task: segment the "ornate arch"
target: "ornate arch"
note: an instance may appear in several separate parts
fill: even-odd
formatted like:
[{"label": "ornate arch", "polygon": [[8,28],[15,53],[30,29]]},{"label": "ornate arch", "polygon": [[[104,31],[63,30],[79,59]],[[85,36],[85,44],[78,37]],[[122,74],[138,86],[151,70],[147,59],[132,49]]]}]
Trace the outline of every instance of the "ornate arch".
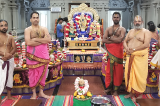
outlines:
[{"label": "ornate arch", "polygon": [[71,10],[68,16],[68,19],[69,21],[72,20],[73,15],[77,12],[92,12],[94,15],[94,20],[98,21],[99,17],[97,11],[94,9],[90,7],[88,7],[85,3],[81,3],[83,4],[80,4],[80,6]]}]

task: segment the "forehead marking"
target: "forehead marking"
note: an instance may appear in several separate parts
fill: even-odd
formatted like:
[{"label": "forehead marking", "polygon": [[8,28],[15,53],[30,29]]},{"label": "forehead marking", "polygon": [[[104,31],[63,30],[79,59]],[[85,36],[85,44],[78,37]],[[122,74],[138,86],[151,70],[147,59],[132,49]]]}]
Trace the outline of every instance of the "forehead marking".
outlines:
[{"label": "forehead marking", "polygon": [[118,18],[118,14],[114,14],[116,18],[117,16]]},{"label": "forehead marking", "polygon": [[140,20],[140,16],[136,16],[135,19],[136,21]]}]

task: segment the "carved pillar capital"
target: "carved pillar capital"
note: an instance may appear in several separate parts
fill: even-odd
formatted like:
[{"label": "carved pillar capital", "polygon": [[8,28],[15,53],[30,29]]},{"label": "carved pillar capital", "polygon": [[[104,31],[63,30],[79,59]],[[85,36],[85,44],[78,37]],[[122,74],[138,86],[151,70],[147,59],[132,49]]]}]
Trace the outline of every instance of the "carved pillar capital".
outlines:
[{"label": "carved pillar capital", "polygon": [[158,12],[160,10],[160,6],[158,6],[157,8]]},{"label": "carved pillar capital", "polygon": [[3,1],[1,1],[0,5],[1,3],[0,8],[2,10],[4,8],[6,3]]},{"label": "carved pillar capital", "polygon": [[5,3],[6,5],[5,1],[1,1],[2,8],[3,7],[5,7]]},{"label": "carved pillar capital", "polygon": [[140,9],[144,10],[146,10],[144,9],[148,6],[144,5],[140,7],[142,8]]},{"label": "carved pillar capital", "polygon": [[156,7],[158,3],[156,2],[154,2],[152,3],[154,7]]},{"label": "carved pillar capital", "polygon": [[19,8],[17,7],[19,6],[15,3],[10,3],[8,4],[10,8],[11,7],[13,9]]}]

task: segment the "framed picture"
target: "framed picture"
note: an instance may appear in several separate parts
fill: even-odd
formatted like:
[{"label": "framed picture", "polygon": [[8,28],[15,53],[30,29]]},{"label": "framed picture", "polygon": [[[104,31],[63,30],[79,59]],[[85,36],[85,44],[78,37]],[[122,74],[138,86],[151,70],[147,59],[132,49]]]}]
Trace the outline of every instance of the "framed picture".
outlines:
[{"label": "framed picture", "polygon": [[[73,9],[78,7],[81,3],[69,3],[69,12]],[[85,4],[89,6],[87,7],[90,7],[90,3],[86,3]]]}]

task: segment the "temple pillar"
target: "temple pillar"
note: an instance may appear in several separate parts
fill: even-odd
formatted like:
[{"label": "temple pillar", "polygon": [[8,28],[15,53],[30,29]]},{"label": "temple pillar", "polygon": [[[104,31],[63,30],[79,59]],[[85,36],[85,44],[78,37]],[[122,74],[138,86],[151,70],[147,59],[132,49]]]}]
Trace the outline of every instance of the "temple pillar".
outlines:
[{"label": "temple pillar", "polygon": [[157,17],[157,25],[159,25],[160,23],[160,17],[159,19],[160,15],[160,6],[158,6],[157,9],[157,14],[158,12]]},{"label": "temple pillar", "polygon": [[156,25],[158,17],[157,16],[157,4],[159,3],[156,2],[154,2],[152,3],[154,8],[153,15],[153,21]]},{"label": "temple pillar", "polygon": [[107,25],[103,28],[105,28],[104,31],[105,33],[105,30],[108,26],[109,28],[108,23],[108,14],[109,8],[105,8],[105,14],[104,25]]},{"label": "temple pillar", "polygon": [[[102,7],[101,16],[100,18],[103,19],[104,22],[105,19],[106,18],[104,12],[105,14],[105,9],[103,8]],[[103,23],[103,31],[105,31],[106,26],[107,25]]]},{"label": "temple pillar", "polygon": [[18,20],[17,11],[17,6],[13,6],[12,8],[12,12],[13,20],[12,19],[13,23],[13,28],[16,27],[14,28],[18,29],[18,25],[17,22],[18,24],[17,20],[18,22],[17,18]]},{"label": "temple pillar", "polygon": [[56,26],[55,25],[55,21],[56,17],[55,16],[56,14],[51,12],[50,17],[50,34],[52,38],[53,39],[57,38],[56,37],[54,33],[54,29]]},{"label": "temple pillar", "polygon": [[18,27],[17,21],[19,21],[18,18],[17,13],[18,15],[17,10],[17,6],[18,6],[13,0],[12,3],[9,3],[9,7],[11,8],[11,12],[12,22],[12,30],[15,26],[16,30]]},{"label": "temple pillar", "polygon": [[2,19],[6,18],[4,16],[4,12],[5,4],[7,4],[3,1],[1,1],[0,14],[0,18]]},{"label": "temple pillar", "polygon": [[142,15],[141,15],[143,20],[143,24],[144,22],[143,26],[145,29],[145,25],[146,21],[145,22],[146,14],[146,10],[145,12],[146,6],[142,6],[141,9],[142,7]]},{"label": "temple pillar", "polygon": [[21,14],[20,12],[21,16],[21,20],[20,25],[21,23],[20,27],[21,26],[20,28],[21,30],[26,28],[26,20],[25,16],[26,12],[25,14],[25,8],[21,8]]}]

